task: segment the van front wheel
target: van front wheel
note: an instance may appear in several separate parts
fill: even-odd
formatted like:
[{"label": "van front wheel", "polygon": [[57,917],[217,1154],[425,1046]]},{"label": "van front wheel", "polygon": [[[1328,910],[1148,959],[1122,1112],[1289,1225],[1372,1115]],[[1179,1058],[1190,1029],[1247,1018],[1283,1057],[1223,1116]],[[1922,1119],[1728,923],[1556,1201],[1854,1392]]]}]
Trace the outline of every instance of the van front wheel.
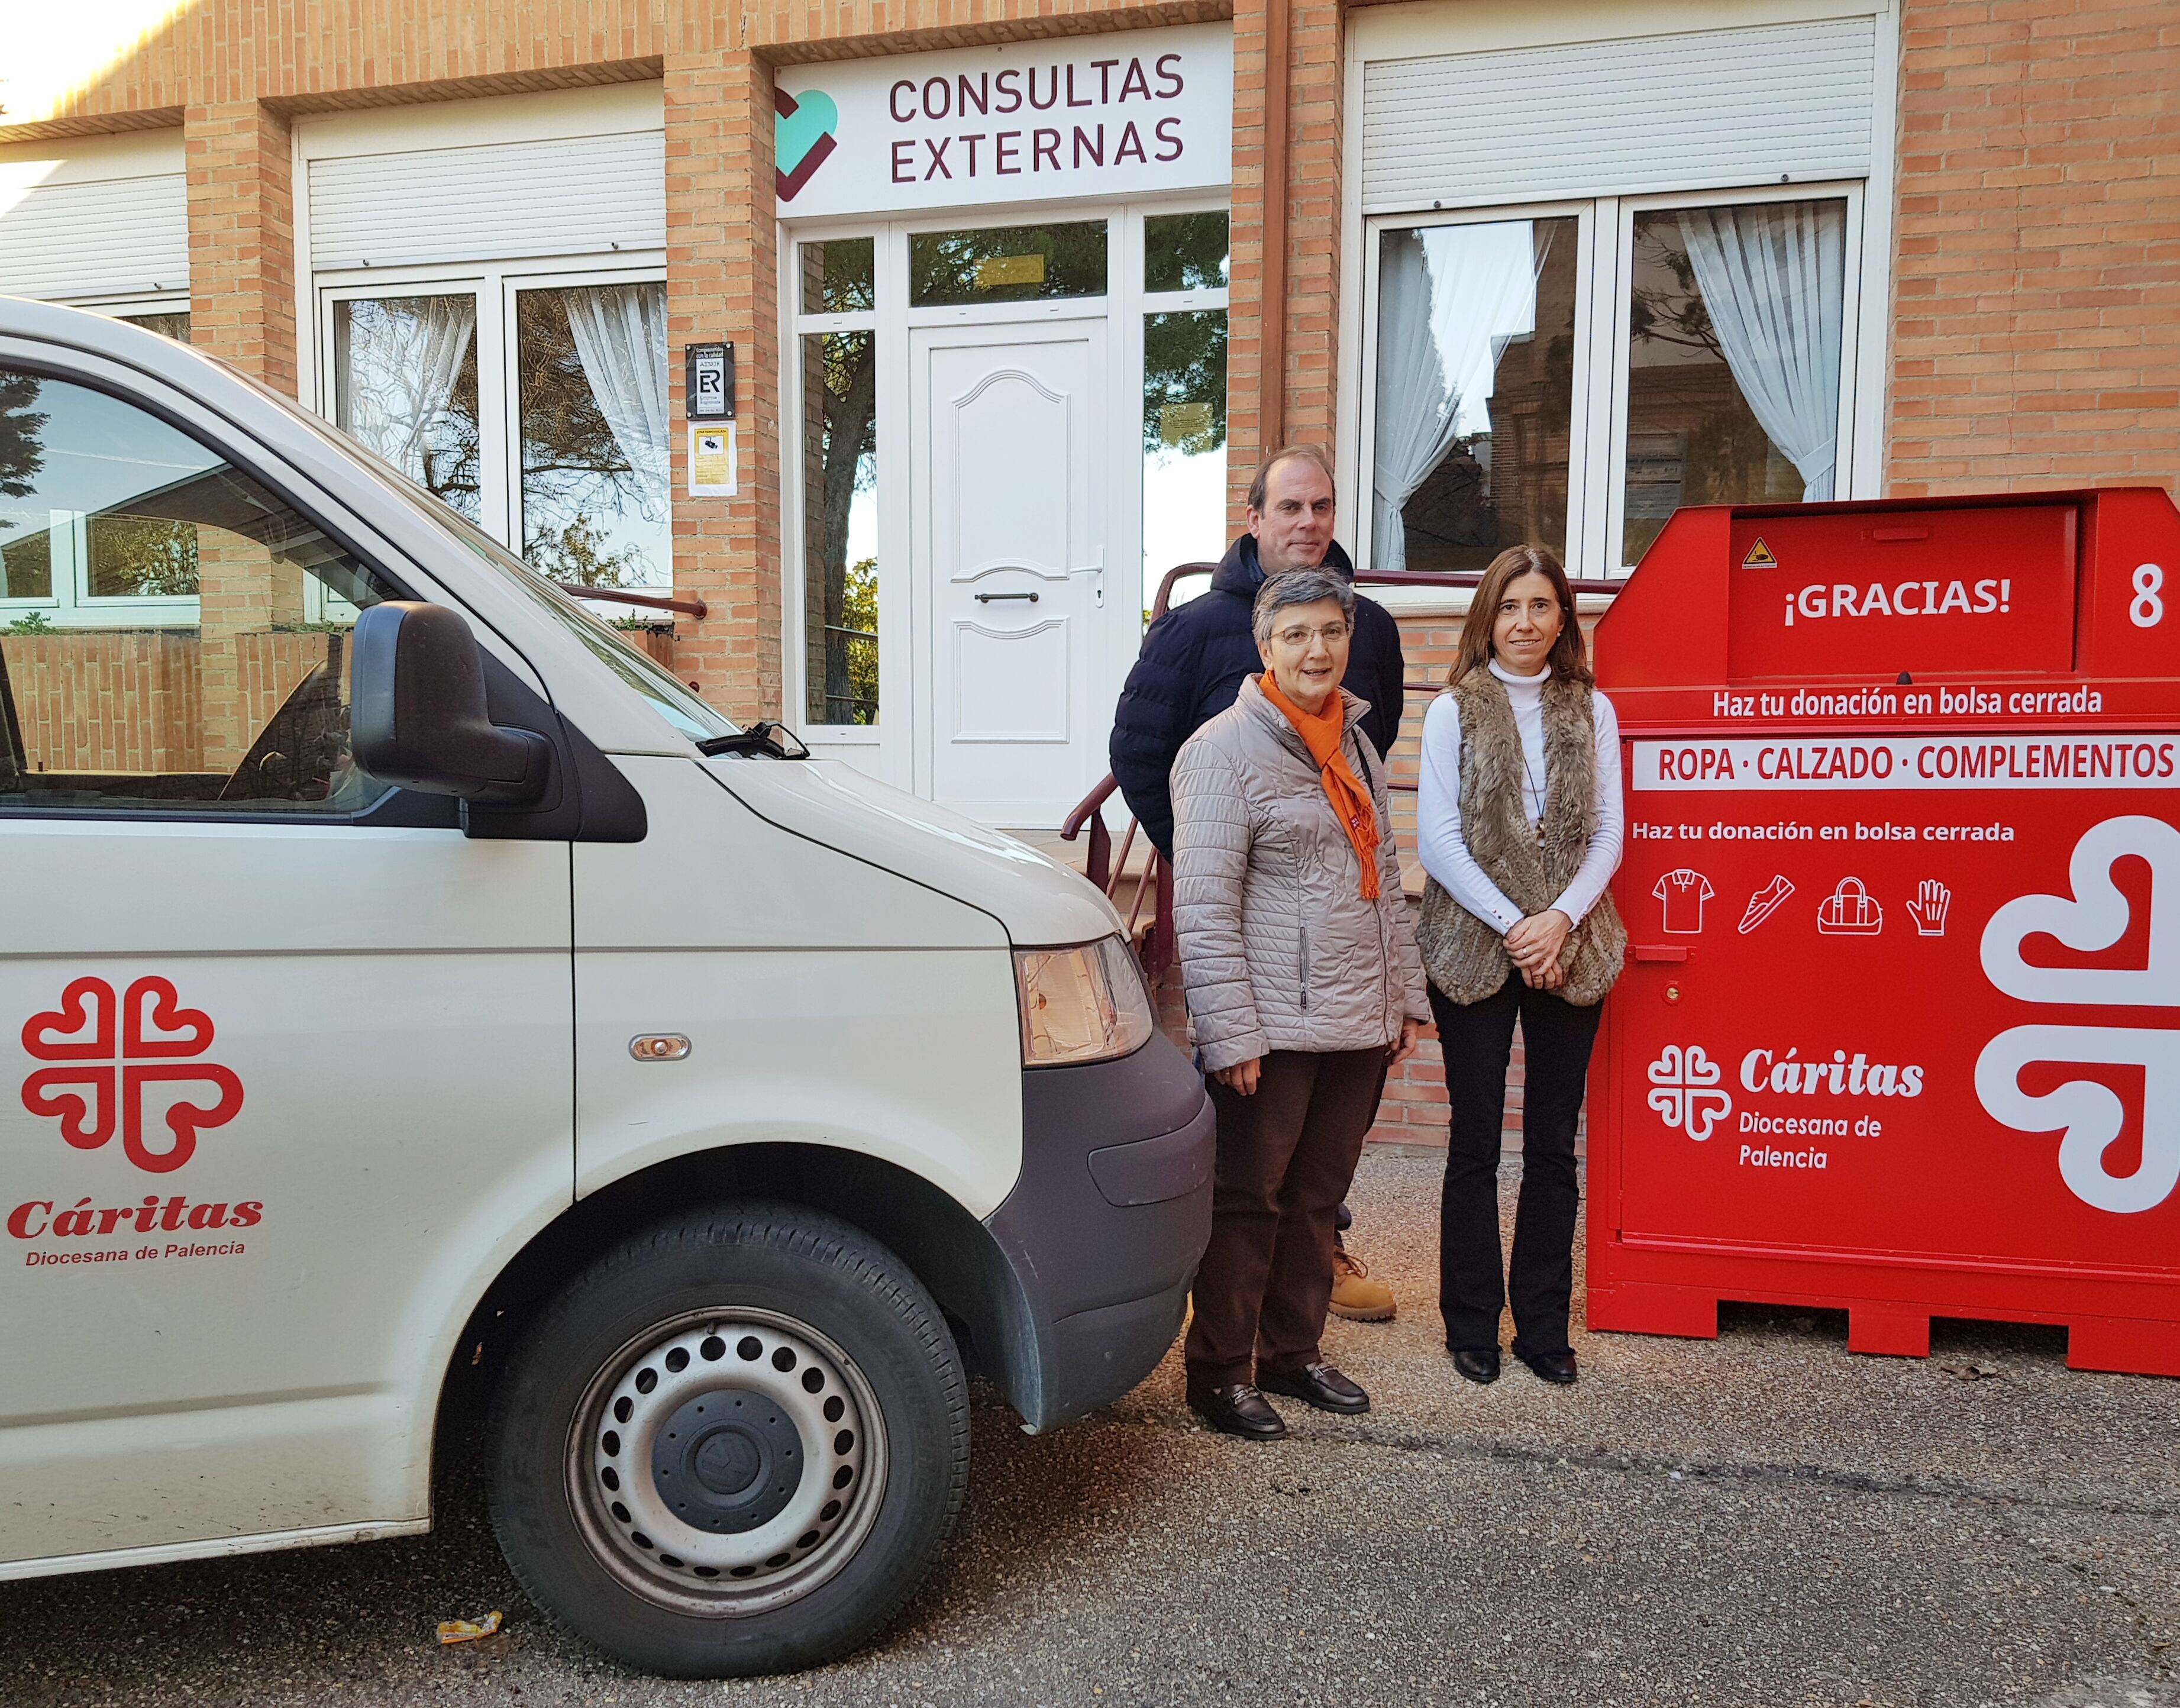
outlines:
[{"label": "van front wheel", "polygon": [[929,1294],[891,1252],[841,1220],[787,1205],[757,1205],[696,1214],[634,1238],[590,1264],[541,1314],[509,1369],[494,1408],[492,1512],[503,1549],[522,1587],[551,1618],[629,1666],[674,1677],[720,1677],[792,1670],[837,1657],[874,1634],[921,1581],[950,1530],[966,1489],[970,1437],[965,1386],[951,1338]]}]

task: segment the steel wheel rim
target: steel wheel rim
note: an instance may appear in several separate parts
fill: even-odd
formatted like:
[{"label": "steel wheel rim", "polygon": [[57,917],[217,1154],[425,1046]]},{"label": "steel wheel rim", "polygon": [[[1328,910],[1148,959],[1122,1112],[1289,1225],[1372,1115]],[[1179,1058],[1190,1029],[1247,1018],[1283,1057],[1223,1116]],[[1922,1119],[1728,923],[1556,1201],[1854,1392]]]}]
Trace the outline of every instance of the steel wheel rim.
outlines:
[{"label": "steel wheel rim", "polygon": [[[591,1552],[622,1585],[654,1604],[702,1617],[735,1617],[765,1612],[810,1594],[841,1568],[866,1540],[883,1499],[887,1460],[884,1422],[867,1380],[840,1347],[806,1323],[771,1311],[735,1307],[679,1314],[630,1339],[600,1367],[578,1403],[568,1443],[564,1473],[572,1509]],[[718,1489],[749,1470],[750,1489],[723,1497]],[[710,1478],[691,1495],[690,1475]],[[792,1486],[780,1495],[792,1463]]]}]

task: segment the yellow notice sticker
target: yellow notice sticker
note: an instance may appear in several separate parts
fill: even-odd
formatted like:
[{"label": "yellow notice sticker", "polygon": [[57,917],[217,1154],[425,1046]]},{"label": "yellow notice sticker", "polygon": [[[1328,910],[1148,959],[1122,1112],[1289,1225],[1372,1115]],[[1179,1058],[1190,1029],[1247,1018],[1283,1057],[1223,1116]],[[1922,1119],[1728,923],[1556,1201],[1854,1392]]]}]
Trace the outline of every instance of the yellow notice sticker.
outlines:
[{"label": "yellow notice sticker", "polygon": [[1046,280],[1047,257],[1040,252],[1022,255],[985,257],[977,261],[974,275],[974,288],[982,290],[1003,286],[1031,284],[1041,286]]},{"label": "yellow notice sticker", "polygon": [[736,423],[729,422],[715,426],[691,426],[689,430],[688,495],[692,498],[730,497],[736,495]]},{"label": "yellow notice sticker", "polygon": [[1778,567],[1778,559],[1762,537],[1759,536],[1742,561],[1742,567],[1753,569],[1766,569]]}]

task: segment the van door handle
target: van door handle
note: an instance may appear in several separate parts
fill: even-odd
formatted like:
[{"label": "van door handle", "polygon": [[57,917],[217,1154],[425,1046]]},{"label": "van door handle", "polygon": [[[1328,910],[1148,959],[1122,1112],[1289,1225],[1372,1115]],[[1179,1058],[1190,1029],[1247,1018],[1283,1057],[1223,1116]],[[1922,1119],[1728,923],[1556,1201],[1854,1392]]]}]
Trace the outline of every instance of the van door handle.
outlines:
[{"label": "van door handle", "polygon": [[1671,963],[1687,962],[1690,958],[1690,949],[1685,945],[1639,945],[1633,947],[1634,959],[1638,962],[1658,962]]},{"label": "van door handle", "polygon": [[1025,592],[979,592],[972,597],[978,603],[988,603],[1007,601],[1025,601],[1034,603],[1039,601],[1040,594],[1034,591]]}]

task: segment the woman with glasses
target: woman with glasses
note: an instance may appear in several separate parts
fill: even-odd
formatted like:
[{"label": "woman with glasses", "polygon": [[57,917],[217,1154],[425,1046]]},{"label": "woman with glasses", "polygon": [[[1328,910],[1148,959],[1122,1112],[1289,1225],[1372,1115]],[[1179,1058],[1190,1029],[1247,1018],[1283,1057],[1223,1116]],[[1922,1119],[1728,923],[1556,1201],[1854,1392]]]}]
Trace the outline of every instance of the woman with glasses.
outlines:
[{"label": "woman with glasses", "polygon": [[1425,983],[1401,884],[1381,758],[1357,726],[1369,704],[1345,690],[1356,597],[1343,576],[1296,569],[1266,581],[1255,599],[1252,631],[1264,669],[1243,681],[1235,704],[1203,725],[1182,747],[1171,771],[1176,940],[1198,1052],[1218,1115],[1213,1232],[1196,1279],[1186,1352],[1188,1405],[1214,1428],[1251,1440],[1278,1439],[1286,1430],[1267,1391],[1340,1414],[1367,1411],[1368,1394],[1324,1359],[1318,1345],[1331,1292],[1335,1224],[1390,1067],[1410,1055],[1429,1014]]}]

